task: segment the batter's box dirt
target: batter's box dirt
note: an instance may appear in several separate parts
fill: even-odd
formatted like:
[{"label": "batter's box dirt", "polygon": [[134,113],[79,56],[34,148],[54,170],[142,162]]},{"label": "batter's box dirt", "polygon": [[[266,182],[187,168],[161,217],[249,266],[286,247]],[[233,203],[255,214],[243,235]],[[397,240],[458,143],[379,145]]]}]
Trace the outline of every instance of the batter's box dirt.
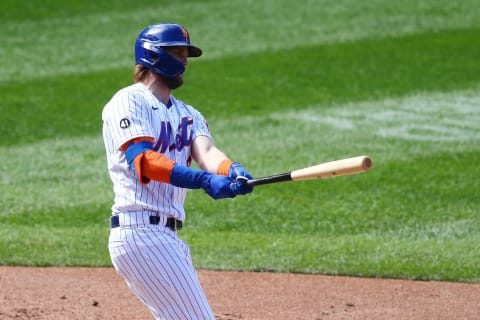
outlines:
[{"label": "batter's box dirt", "polygon": [[45,316],[44,311],[38,308],[14,308],[11,310],[4,310],[8,312],[2,313],[4,312],[0,312],[0,319],[16,319],[20,320],[27,319],[43,319]]},{"label": "batter's box dirt", "polygon": [[[287,320],[380,319],[413,320],[417,319],[428,320],[454,319],[477,320],[480,314],[480,284],[441,282],[431,282],[292,274],[236,272],[223,272],[200,270],[198,275],[214,312],[218,320]],[[137,320],[152,319],[147,309],[129,290],[123,281],[112,268],[58,268],[0,267],[0,320],[21,319],[36,319],[61,320],[65,319],[84,320],[92,319]]]},{"label": "batter's box dirt", "polygon": [[217,315],[216,314],[215,319],[218,320],[231,320],[244,319],[242,315],[238,314],[233,314],[225,313],[227,314]]}]

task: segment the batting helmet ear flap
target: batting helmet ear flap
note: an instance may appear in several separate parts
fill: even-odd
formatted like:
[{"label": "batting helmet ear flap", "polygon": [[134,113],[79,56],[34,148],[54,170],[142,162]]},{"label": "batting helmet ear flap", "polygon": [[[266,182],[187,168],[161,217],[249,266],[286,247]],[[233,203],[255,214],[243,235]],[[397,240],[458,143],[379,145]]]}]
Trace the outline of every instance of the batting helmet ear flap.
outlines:
[{"label": "batting helmet ear flap", "polygon": [[181,74],[185,71],[185,67],[183,63],[172,56],[164,49],[158,46],[155,46],[152,42],[137,41],[135,48],[136,63],[143,65],[148,68],[159,74],[168,78],[173,78]]}]

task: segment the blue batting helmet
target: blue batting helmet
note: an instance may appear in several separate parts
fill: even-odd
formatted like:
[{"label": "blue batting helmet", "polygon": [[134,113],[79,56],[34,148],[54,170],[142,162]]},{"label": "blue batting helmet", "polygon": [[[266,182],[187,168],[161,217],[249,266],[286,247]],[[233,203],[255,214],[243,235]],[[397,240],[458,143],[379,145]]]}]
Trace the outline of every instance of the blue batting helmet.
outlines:
[{"label": "blue batting helmet", "polygon": [[198,57],[202,55],[202,50],[199,48],[190,44],[190,39],[188,31],[182,26],[178,24],[168,23],[159,23],[148,27],[141,32],[138,37],[135,44],[135,60],[136,64],[140,64],[157,73],[168,78],[173,78],[179,75],[185,71],[183,63],[172,56],[161,47],[171,46],[186,46],[188,49],[189,57]]}]

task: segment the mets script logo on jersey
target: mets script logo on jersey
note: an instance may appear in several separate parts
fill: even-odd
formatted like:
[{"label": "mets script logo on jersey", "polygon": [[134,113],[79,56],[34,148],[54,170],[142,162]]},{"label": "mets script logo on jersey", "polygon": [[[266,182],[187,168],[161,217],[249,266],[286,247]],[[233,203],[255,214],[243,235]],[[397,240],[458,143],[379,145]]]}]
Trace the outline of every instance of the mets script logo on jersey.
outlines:
[{"label": "mets script logo on jersey", "polygon": [[187,117],[183,117],[180,122],[176,133],[174,137],[174,141],[170,141],[170,138],[173,131],[170,122],[161,122],[160,136],[154,148],[162,153],[168,150],[169,151],[175,150],[180,151],[185,147],[191,145],[192,139],[192,134],[191,127],[193,124],[193,119]]}]

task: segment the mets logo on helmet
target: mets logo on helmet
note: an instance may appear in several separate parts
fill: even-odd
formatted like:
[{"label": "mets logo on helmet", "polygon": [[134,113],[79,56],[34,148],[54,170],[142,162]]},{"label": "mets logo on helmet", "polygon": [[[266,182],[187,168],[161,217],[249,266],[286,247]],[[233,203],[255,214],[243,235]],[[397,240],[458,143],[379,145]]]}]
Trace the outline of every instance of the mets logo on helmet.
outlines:
[{"label": "mets logo on helmet", "polygon": [[183,36],[185,39],[185,40],[189,42],[190,41],[189,36],[189,34],[187,30],[183,27],[181,27],[182,32]]}]

